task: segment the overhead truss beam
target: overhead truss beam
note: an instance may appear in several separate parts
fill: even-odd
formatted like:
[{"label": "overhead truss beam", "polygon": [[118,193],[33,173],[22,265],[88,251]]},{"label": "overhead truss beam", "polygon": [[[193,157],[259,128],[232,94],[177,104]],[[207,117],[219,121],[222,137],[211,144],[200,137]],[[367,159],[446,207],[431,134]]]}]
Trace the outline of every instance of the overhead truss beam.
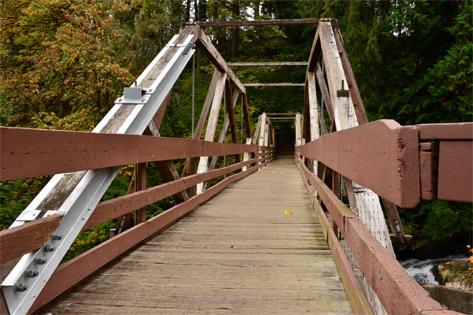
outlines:
[{"label": "overhead truss beam", "polygon": [[246,20],[220,21],[200,21],[196,24],[203,28],[210,27],[248,27],[271,26],[304,26],[317,25],[320,19],[316,18],[304,18],[300,19],[283,19],[261,20],[252,20],[254,21]]}]

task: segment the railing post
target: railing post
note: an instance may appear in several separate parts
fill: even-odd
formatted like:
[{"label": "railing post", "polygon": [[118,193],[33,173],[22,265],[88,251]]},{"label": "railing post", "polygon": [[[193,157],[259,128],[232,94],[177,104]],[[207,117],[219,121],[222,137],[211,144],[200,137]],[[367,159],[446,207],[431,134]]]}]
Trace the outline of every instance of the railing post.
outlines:
[{"label": "railing post", "polygon": [[[248,161],[250,158],[250,152],[245,152],[243,157],[243,161]],[[251,138],[247,138],[246,140],[246,144],[249,145],[251,144],[252,140]],[[242,168],[242,172],[246,171],[248,168],[249,167],[245,166]]]},{"label": "railing post", "polygon": [[[146,189],[147,185],[147,163],[141,163],[135,165],[135,186],[134,190],[135,192]],[[135,225],[136,224],[146,221],[147,213],[146,207],[141,209],[136,211],[135,221]]]}]

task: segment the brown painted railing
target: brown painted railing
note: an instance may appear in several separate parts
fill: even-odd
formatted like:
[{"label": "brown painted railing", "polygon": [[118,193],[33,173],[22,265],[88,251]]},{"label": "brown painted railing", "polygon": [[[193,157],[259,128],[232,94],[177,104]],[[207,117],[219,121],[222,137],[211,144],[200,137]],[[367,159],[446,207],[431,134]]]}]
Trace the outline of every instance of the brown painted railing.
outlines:
[{"label": "brown painted railing", "polygon": [[[371,314],[371,309],[339,240],[344,241],[358,264],[368,285],[373,289],[383,306],[389,314],[442,314],[455,313],[446,310],[437,302],[429,297],[428,293],[413,279],[409,276],[391,253],[380,244],[355,214],[337,196],[325,183],[306,166],[310,160],[320,163],[319,168],[327,168],[374,191],[380,196],[400,206],[407,207],[414,207],[423,199],[442,199],[469,202],[473,202],[473,123],[437,124],[402,126],[392,120],[381,120],[344,130],[323,135],[311,142],[297,147],[295,152],[297,164],[303,176],[323,228],[325,237],[329,244],[355,313],[360,314]],[[328,219],[328,213],[333,223]]]},{"label": "brown painted railing", "polygon": [[297,152],[303,157],[318,161],[344,176],[372,190],[382,197],[402,207],[413,208],[423,199],[439,199],[455,201],[473,202],[473,123],[441,124],[434,124],[410,126],[402,126],[393,120],[380,120],[349,129],[324,135],[313,141],[297,148]]},{"label": "brown painted railing", "polygon": [[[88,220],[83,230],[89,229],[96,225],[142,209],[146,206],[186,190],[202,182],[223,177],[219,182],[203,192],[184,201],[156,216],[142,222],[63,264],[58,268],[33,306],[32,310],[38,309],[97,270],[148,238],[164,229],[224,189],[232,183],[252,173],[272,159],[272,149],[249,144],[220,143],[174,138],[64,131],[0,127],[0,138],[2,142],[2,149],[0,163],[2,171],[0,175],[1,180],[17,179],[58,173],[117,166],[130,164],[172,160],[203,156],[246,155],[247,159],[231,165],[182,178],[99,203]],[[39,219],[8,230],[0,231],[0,263],[4,263],[41,247],[57,226],[62,217],[57,215]]]},{"label": "brown painted railing", "polygon": [[[393,256],[376,240],[359,219],[333,192],[320,178],[315,175],[306,167],[302,158],[297,158],[296,162],[302,175],[306,179],[305,184],[309,191],[326,239],[329,244],[353,309],[355,314],[372,314],[371,309],[341,245],[340,239],[345,240],[360,268],[367,282],[374,290],[382,303],[388,314],[458,314],[455,312],[446,310],[436,301],[429,297],[429,295],[414,279],[409,276]],[[333,221],[334,229],[322,206],[327,210]],[[334,231],[341,235],[339,239]],[[315,191],[320,201],[314,195]]]}]

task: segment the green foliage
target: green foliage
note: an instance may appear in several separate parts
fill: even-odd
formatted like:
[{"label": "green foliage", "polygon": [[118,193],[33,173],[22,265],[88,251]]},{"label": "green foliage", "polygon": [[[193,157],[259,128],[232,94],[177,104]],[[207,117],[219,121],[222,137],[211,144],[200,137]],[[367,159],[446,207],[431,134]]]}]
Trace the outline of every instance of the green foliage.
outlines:
[{"label": "green foliage", "polygon": [[421,238],[436,240],[452,236],[458,234],[471,232],[471,227],[473,226],[472,209],[471,204],[449,202],[443,201],[423,201],[416,210],[408,209],[401,209],[401,216],[405,222],[405,228],[407,234],[415,235]]},{"label": "green foliage", "polygon": [[26,180],[14,180],[0,183],[0,230],[8,228],[11,224],[21,212],[31,201],[46,183],[48,178],[42,177]]},{"label": "green foliage", "polygon": [[91,229],[80,233],[72,244],[64,258],[64,262],[65,261],[69,260],[84,252],[93,247],[101,243],[109,238],[109,233],[110,229],[115,227],[115,223],[111,222],[106,223],[97,225]]},{"label": "green foliage", "polygon": [[[347,1],[209,0],[205,1],[145,0],[86,1],[70,0],[6,0],[0,7],[0,125],[21,126],[50,129],[91,130],[112,105],[124,86],[128,86],[194,12],[187,4],[198,2],[199,16],[212,20],[318,17],[332,17],[338,20],[364,102],[371,119],[390,118],[405,124],[432,122],[472,121],[473,66],[472,21],[473,3],[469,1],[429,1],[425,0],[375,1]],[[316,27],[272,27],[257,28],[213,28],[205,29],[225,59],[231,61],[296,61],[307,60]],[[443,202],[424,202],[417,211],[403,210],[402,216],[409,232],[424,238],[435,239],[471,230],[472,205]],[[192,69],[189,64],[173,89],[170,104],[160,131],[163,136],[191,137],[192,131]],[[303,110],[303,88],[258,89],[248,88],[250,119],[254,125],[260,112],[294,112]],[[0,228],[6,228],[40,190],[48,178],[0,182]],[[235,72],[242,82],[305,82],[305,68],[235,68]],[[199,116],[213,70],[204,56],[197,52],[195,59],[195,123]],[[80,234],[67,256],[68,259],[108,238],[108,230],[115,225],[111,221]],[[124,166],[102,199],[107,200],[127,193],[133,170],[133,166]],[[148,216],[156,215],[175,204],[172,197],[147,207]],[[163,182],[154,166],[149,165],[148,186]],[[274,127],[289,138],[293,133],[293,126],[281,124]],[[238,134],[242,134],[241,111],[238,106],[236,114]],[[183,161],[176,164],[180,171]]]},{"label": "green foliage", "polygon": [[1,8],[2,16],[6,16],[9,25],[0,32],[0,54],[3,66],[0,88],[4,97],[3,103],[14,110],[6,123],[13,125],[28,125],[31,117],[41,111],[52,112],[61,117],[84,109],[97,111],[103,115],[113,103],[123,86],[131,81],[131,77],[127,69],[122,66],[123,58],[115,45],[123,35],[111,11],[111,2],[88,1],[33,0],[20,2],[8,1]]}]

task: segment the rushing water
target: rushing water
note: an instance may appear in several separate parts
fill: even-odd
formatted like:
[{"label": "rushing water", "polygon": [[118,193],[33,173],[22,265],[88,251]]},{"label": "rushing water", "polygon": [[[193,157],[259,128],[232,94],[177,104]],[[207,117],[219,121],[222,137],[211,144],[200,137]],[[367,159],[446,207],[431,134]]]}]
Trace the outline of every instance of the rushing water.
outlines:
[{"label": "rushing water", "polygon": [[401,262],[401,264],[410,276],[414,278],[418,283],[423,284],[439,284],[438,280],[436,277],[436,267],[440,264],[447,261],[454,261],[463,260],[467,258],[462,255],[457,255],[455,256],[450,256],[442,258],[420,260],[414,258],[406,260]]}]

